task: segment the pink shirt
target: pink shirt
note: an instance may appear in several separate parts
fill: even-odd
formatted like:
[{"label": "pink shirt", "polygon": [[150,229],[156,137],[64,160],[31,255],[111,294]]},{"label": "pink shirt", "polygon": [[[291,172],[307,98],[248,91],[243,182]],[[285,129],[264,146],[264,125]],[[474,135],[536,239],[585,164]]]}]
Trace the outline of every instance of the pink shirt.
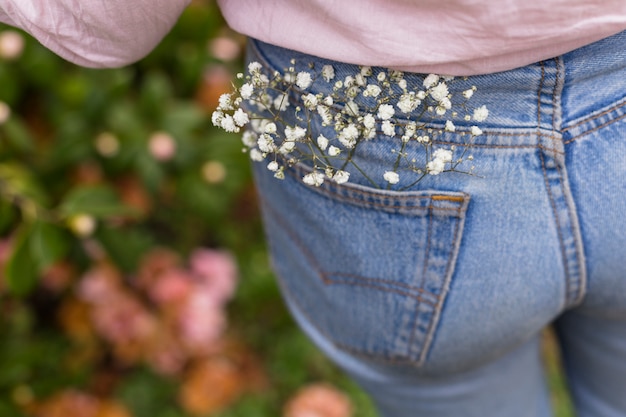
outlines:
[{"label": "pink shirt", "polygon": [[[224,16],[234,29],[267,42],[326,58],[363,65],[378,65],[413,71],[460,75],[495,72],[520,66],[558,55],[626,29],[626,0],[281,0],[218,0]],[[153,48],[171,28],[182,11],[192,0],[0,0],[0,21],[27,30],[43,44],[64,58],[81,65],[96,67],[124,66],[141,58]]]},{"label": "pink shirt", "polygon": [[324,0],[218,0],[224,16],[233,29],[266,42],[318,56],[355,64],[384,66],[417,72],[462,75],[496,72],[521,66],[556,56],[626,29],[626,0]]},{"label": "pink shirt", "polygon": [[140,59],[152,50],[169,31],[181,13],[191,0],[0,0],[0,22],[19,27],[30,33],[44,45],[62,57],[77,64],[90,67],[113,67],[126,65]]}]

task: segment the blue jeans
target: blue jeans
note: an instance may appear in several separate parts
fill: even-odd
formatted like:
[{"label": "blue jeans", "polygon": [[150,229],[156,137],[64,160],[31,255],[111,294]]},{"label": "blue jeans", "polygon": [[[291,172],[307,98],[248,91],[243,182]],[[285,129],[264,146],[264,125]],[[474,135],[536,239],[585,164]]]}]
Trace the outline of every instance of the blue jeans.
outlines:
[{"label": "blue jeans", "polygon": [[[626,417],[626,110],[626,32],[558,57],[506,72],[470,77],[466,83],[478,86],[473,102],[489,107],[490,117],[480,125],[484,132],[470,143],[476,175],[451,172],[427,177],[409,190],[399,192],[403,179],[390,190],[373,188],[358,171],[352,173],[350,184],[338,185],[328,180],[318,188],[302,184],[301,177],[310,169],[303,165],[288,170],[285,180],[275,180],[263,163],[255,163],[255,173],[272,261],[287,303],[298,323],[316,344],[371,395],[382,417],[450,416],[543,417],[551,414],[539,350],[539,334],[548,324],[556,327],[570,388],[579,417]],[[332,64],[339,79],[359,71],[357,66],[328,61],[251,40],[248,60],[259,62],[270,71],[285,69],[293,57],[304,70],[307,63]],[[356,156],[363,171],[377,176],[396,159],[390,151],[400,142],[382,135],[360,147]],[[455,120],[457,131],[438,137],[436,147],[461,149],[468,143],[463,120]],[[333,131],[314,122],[310,129],[330,135]],[[325,82],[314,83],[312,92],[328,92]],[[408,83],[421,84],[424,75],[409,74]]]}]

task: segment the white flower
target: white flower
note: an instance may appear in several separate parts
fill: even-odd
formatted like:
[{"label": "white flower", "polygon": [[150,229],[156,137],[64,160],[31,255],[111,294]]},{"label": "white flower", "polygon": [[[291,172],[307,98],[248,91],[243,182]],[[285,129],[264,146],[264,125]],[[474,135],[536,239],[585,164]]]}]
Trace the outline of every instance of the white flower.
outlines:
[{"label": "white flower", "polygon": [[381,104],[378,110],[378,117],[383,120],[387,120],[391,118],[395,113],[395,111],[392,105],[388,104]]},{"label": "white flower", "polygon": [[313,172],[305,175],[302,179],[305,184],[315,186],[320,186],[324,181],[324,175],[319,172],[315,171]]},{"label": "white flower", "polygon": [[373,84],[369,84],[366,88],[363,94],[365,96],[373,97],[377,97],[381,92],[381,88],[377,85]]},{"label": "white flower", "polygon": [[339,155],[341,151],[341,149],[337,147],[331,145],[329,149],[328,148],[328,153],[329,155],[334,157]]},{"label": "white flower", "polygon": [[287,154],[293,151],[295,147],[296,143],[292,141],[284,141],[281,145],[279,151],[282,154]]},{"label": "white flower", "polygon": [[320,134],[317,139],[317,143],[319,147],[321,150],[325,150],[328,147],[329,141],[327,138]]},{"label": "white flower", "polygon": [[258,162],[262,161],[264,158],[263,154],[257,149],[256,148],[252,148],[250,152],[250,156],[251,160]]},{"label": "white flower", "polygon": [[445,162],[451,162],[452,160],[452,152],[449,150],[440,148],[440,149],[435,150],[433,153],[433,159],[437,159],[442,161]]},{"label": "white flower", "polygon": [[226,131],[231,133],[234,132],[238,132],[240,128],[236,126],[235,121],[231,115],[226,114],[221,120],[220,123],[220,127]]},{"label": "white flower", "polygon": [[430,74],[424,79],[423,84],[423,86],[428,89],[435,85],[439,80],[439,76],[435,74]]},{"label": "white flower", "polygon": [[444,171],[445,167],[445,163],[443,160],[439,159],[435,159],[427,163],[426,167],[428,174],[433,175],[437,175]]},{"label": "white flower", "polygon": [[456,128],[452,121],[448,120],[447,119],[445,126],[445,130],[449,132],[455,132]]},{"label": "white flower", "polygon": [[430,89],[430,95],[433,99],[437,101],[441,101],[448,96],[449,93],[448,88],[446,84],[442,82],[440,82],[440,83]]},{"label": "white flower", "polygon": [[421,103],[421,100],[417,99],[417,98],[414,92],[402,94],[396,106],[404,113],[409,113],[416,109]]},{"label": "white flower", "polygon": [[278,169],[279,170],[275,172],[274,177],[281,180],[284,180],[285,176],[283,167],[281,167]]},{"label": "white flower", "polygon": [[312,110],[318,105],[318,99],[314,94],[310,93],[307,94],[302,97],[303,101],[305,107]]},{"label": "white flower", "polygon": [[463,92],[462,94],[466,99],[470,99],[473,95],[474,93],[474,89],[468,89],[464,91]]},{"label": "white flower", "polygon": [[292,141],[296,141],[303,138],[306,134],[306,129],[303,128],[299,126],[297,126],[291,127],[289,126],[285,128],[284,133],[287,140]]},{"label": "white flower", "polygon": [[218,102],[219,103],[218,108],[220,110],[232,110],[232,101],[231,94],[225,93],[220,96]]},{"label": "white flower", "polygon": [[256,73],[260,71],[262,67],[260,63],[255,61],[248,64],[248,71],[252,74]]},{"label": "white flower", "polygon": [[336,171],[332,178],[337,184],[341,184],[346,183],[349,179],[350,173],[345,171],[339,170],[337,171]]},{"label": "white flower", "polygon": [[360,110],[358,106],[354,101],[350,100],[350,101],[346,103],[345,107],[346,109],[346,113],[353,116],[358,116]]},{"label": "white flower", "polygon": [[257,139],[257,144],[260,150],[265,153],[274,151],[276,147],[273,139],[270,135],[264,134],[263,134]]},{"label": "white flower", "polygon": [[372,114],[368,113],[363,117],[363,121],[362,122],[364,127],[368,129],[374,129],[376,121],[375,122],[375,118]]},{"label": "white flower", "polygon": [[407,142],[415,135],[417,128],[417,126],[415,122],[410,122],[405,126],[404,131],[404,133],[402,137],[402,141],[406,143]]},{"label": "white flower", "polygon": [[254,89],[253,85],[249,83],[244,83],[241,87],[239,91],[241,97],[246,100],[250,99],[254,91]]},{"label": "white flower", "polygon": [[488,110],[485,105],[482,106],[475,109],[473,115],[473,119],[478,122],[481,122],[487,119],[489,113]]},{"label": "white flower", "polygon": [[323,100],[324,104],[328,106],[329,106],[333,105],[334,101],[332,97],[333,96],[326,96]]},{"label": "white flower", "polygon": [[272,161],[267,165],[267,169],[273,172],[277,171],[279,167],[277,162],[276,161]]},{"label": "white flower", "polygon": [[242,142],[245,146],[249,147],[253,147],[256,145],[257,137],[257,135],[252,131],[248,130],[243,133],[242,138]]},{"label": "white flower", "polygon": [[225,114],[221,111],[217,110],[212,113],[212,124],[215,126],[219,127],[221,124],[221,120],[223,119],[224,115]]},{"label": "white flower", "polygon": [[327,107],[322,105],[318,105],[317,107],[317,111],[320,116],[322,119],[322,124],[326,126],[326,125],[330,125],[332,122],[332,115],[330,109]]},{"label": "white flower", "polygon": [[365,77],[371,76],[372,74],[372,68],[369,66],[362,66],[360,69],[360,74]]},{"label": "white flower", "polygon": [[395,126],[391,121],[387,120],[385,120],[382,124],[381,126],[384,134],[388,136],[394,136],[395,134]]},{"label": "white flower", "polygon": [[476,136],[478,136],[482,134],[483,133],[481,129],[476,126],[471,126],[470,133],[471,131],[471,135]]},{"label": "white flower", "polygon": [[277,129],[277,128],[276,124],[272,122],[267,122],[269,123],[265,124],[263,131],[268,134],[272,134],[276,133]]},{"label": "white flower", "polygon": [[296,84],[299,88],[303,89],[307,89],[311,84],[312,82],[312,78],[310,73],[304,71],[297,73],[296,80]]},{"label": "white flower", "polygon": [[342,129],[338,136],[339,141],[347,148],[353,148],[356,143],[356,139],[358,138],[359,134],[358,128],[352,123],[346,127]]},{"label": "white flower", "polygon": [[330,65],[324,65],[322,69],[322,77],[323,77],[325,81],[330,82],[335,76],[334,68]]},{"label": "white flower", "polygon": [[234,121],[237,126],[241,127],[245,125],[249,122],[249,118],[247,114],[240,107],[233,115],[233,117]]},{"label": "white flower", "polygon": [[396,172],[390,171],[386,171],[383,176],[383,177],[388,183],[393,184],[397,184],[399,181],[399,176]]},{"label": "white flower", "polygon": [[363,133],[363,137],[368,140],[369,140],[373,139],[376,135],[377,133],[375,129],[365,129]]},{"label": "white flower", "polygon": [[386,73],[382,71],[380,72],[379,72],[377,76],[377,80],[380,82],[383,82],[386,78]]}]

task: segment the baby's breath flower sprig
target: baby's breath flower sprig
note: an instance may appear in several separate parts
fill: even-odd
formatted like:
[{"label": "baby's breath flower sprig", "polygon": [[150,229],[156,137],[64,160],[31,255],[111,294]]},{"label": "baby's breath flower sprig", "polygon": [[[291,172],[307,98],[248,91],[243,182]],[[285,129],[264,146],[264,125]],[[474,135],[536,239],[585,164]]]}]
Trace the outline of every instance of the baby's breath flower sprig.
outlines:
[{"label": "baby's breath flower sprig", "polygon": [[[390,188],[399,182],[404,175],[412,175],[401,189],[410,188],[426,176],[435,176],[445,172],[473,173],[473,166],[468,170],[461,169],[460,165],[473,159],[468,153],[473,138],[483,133],[477,125],[469,125],[468,139],[460,153],[454,145],[448,148],[435,146],[435,139],[446,132],[456,132],[457,128],[452,119],[461,117],[463,121],[480,123],[487,119],[489,112],[485,105],[470,109],[467,104],[477,90],[474,86],[454,94],[450,87],[455,78],[431,74],[425,77],[418,88],[410,88],[403,72],[360,67],[359,72],[339,79],[331,65],[324,65],[320,70],[309,64],[308,70],[296,71],[296,63],[292,59],[290,68],[268,75],[259,62],[249,63],[246,74],[241,73],[236,76],[243,84],[231,93],[223,94],[212,117],[213,124],[228,132],[239,133],[243,128],[242,142],[251,159],[258,162],[267,161],[267,169],[283,180],[286,167],[305,161],[313,169],[301,179],[307,185],[318,186],[328,179],[340,184],[350,181],[350,172],[358,172],[376,188]],[[395,163],[383,172],[382,178],[374,178],[360,167],[355,160],[356,151],[360,144],[370,141],[377,137],[398,138],[398,148],[391,151],[395,154]],[[310,88],[319,82],[329,86],[316,93]],[[411,144],[416,144],[425,151],[418,156]],[[442,120],[446,122],[440,127],[432,120]],[[323,128],[312,129],[314,121]],[[453,103],[458,97],[461,102]]]}]

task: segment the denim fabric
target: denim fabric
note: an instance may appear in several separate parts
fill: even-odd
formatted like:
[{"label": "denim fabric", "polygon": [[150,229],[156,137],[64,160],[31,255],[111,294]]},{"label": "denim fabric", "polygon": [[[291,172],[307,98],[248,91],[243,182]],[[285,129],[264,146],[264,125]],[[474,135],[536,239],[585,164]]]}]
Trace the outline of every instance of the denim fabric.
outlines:
[{"label": "denim fabric", "polygon": [[[539,334],[547,325],[554,325],[561,342],[571,391],[579,417],[625,417],[626,413],[626,225],[623,217],[626,206],[626,32],[555,58],[506,72],[477,76],[459,82],[478,86],[472,102],[489,107],[490,117],[480,125],[484,132],[470,143],[476,175],[449,172],[427,177],[406,191],[397,191],[412,182],[405,178],[389,190],[375,188],[355,169],[348,184],[338,185],[328,180],[318,188],[303,184],[301,178],[311,168],[301,165],[287,171],[285,180],[276,180],[262,162],[253,164],[272,258],[286,301],[299,324],[319,347],[369,392],[383,417],[462,416],[544,417],[551,414],[539,353]],[[261,62],[269,72],[289,67],[292,57],[303,70],[309,62],[333,65],[338,78],[358,72],[358,66],[327,61],[251,40],[248,60]],[[355,157],[363,171],[378,179],[396,158],[391,152],[400,140],[382,135],[360,146]],[[456,132],[438,136],[436,146],[461,151],[468,143],[469,124],[458,117]],[[408,84],[421,85],[424,75],[407,74]],[[333,132],[313,121],[311,130],[329,135]],[[327,83],[315,82],[312,92],[326,92]],[[423,148],[417,145],[407,151],[419,155]],[[435,127],[446,120],[432,120]]]}]

